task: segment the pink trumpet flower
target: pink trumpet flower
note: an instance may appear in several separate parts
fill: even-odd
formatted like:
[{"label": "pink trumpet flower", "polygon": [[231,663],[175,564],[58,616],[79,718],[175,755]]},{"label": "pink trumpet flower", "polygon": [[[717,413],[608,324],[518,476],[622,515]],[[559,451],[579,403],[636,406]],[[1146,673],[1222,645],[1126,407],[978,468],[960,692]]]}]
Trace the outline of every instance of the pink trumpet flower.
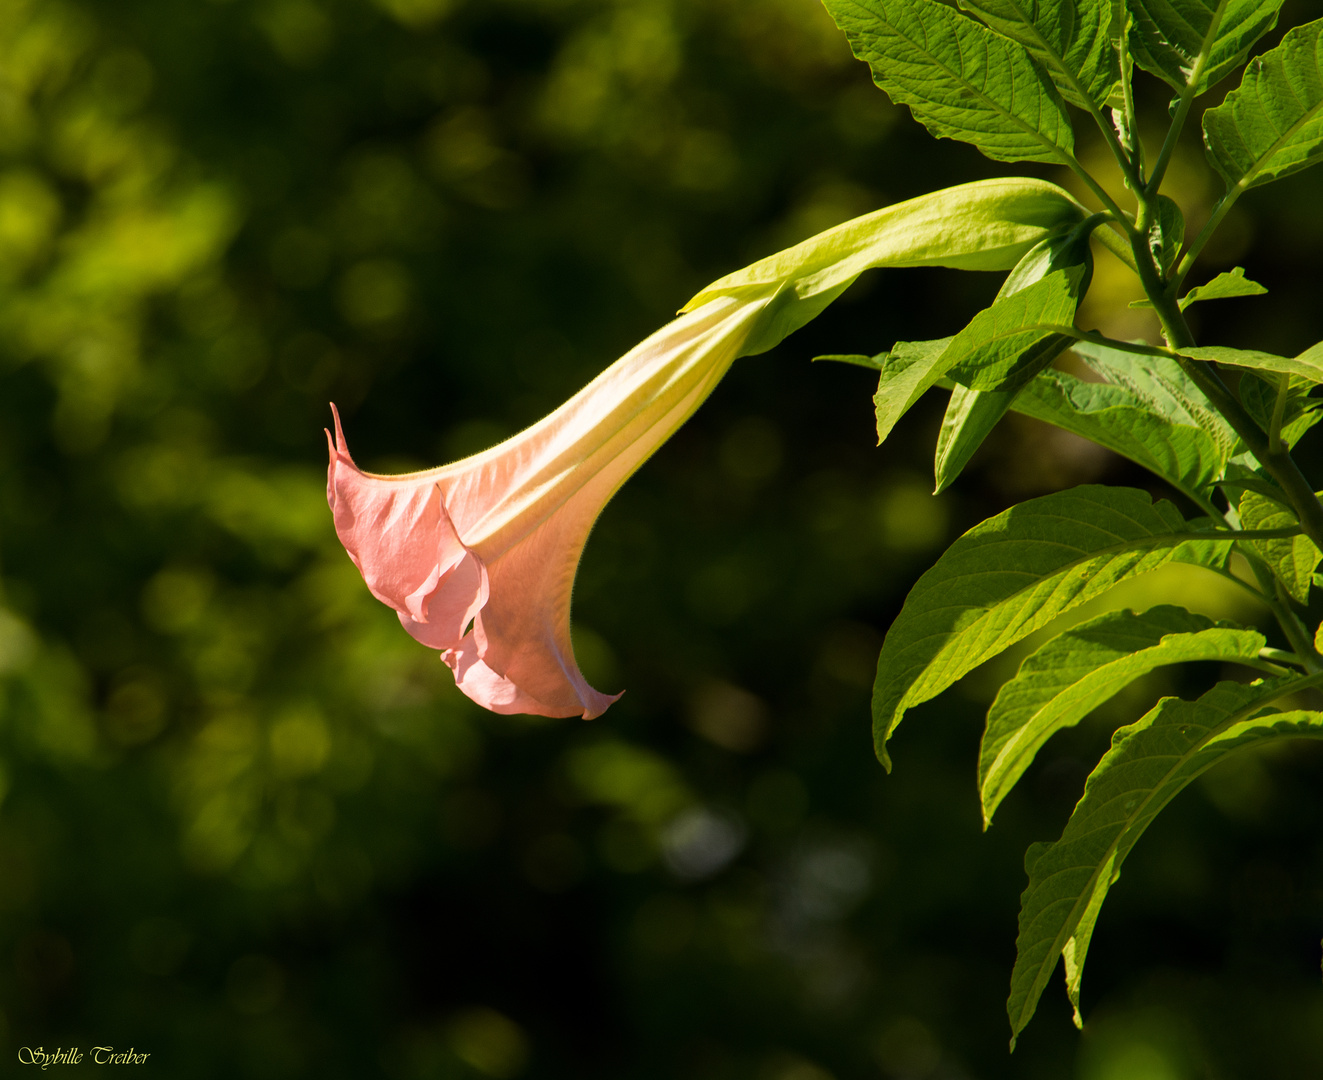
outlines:
[{"label": "pink trumpet flower", "polygon": [[750,302],[722,296],[677,319],[642,342],[549,416],[506,442],[454,464],[403,476],[380,476],[361,472],[350,458],[337,412],[329,459],[328,494],[337,534],[374,595],[395,610],[405,629],[420,642],[441,652],[463,693],[493,712],[596,718],[620,695],[602,694],[587,683],[575,661],[570,640],[570,600],[577,564],[593,523],[616,489],[697,409],[739,354],[768,297]]},{"label": "pink trumpet flower", "polygon": [[765,351],[815,316],[868,267],[939,265],[982,270],[1009,269],[1042,236],[1080,221],[1085,211],[1061,189],[1039,180],[1008,178],[953,187],[857,218],[715,282],[688,303],[685,313],[638,345],[547,418],[498,446],[451,465],[403,476],[378,476],[359,471],[349,454],[337,413],[330,448],[328,497],[338,535],[374,595],[395,610],[411,636],[440,652],[464,694],[494,712],[596,718],[617,698],[589,687],[575,662],[570,638],[570,598],[577,565],[592,524],[615,491],[698,407],[737,357]]}]

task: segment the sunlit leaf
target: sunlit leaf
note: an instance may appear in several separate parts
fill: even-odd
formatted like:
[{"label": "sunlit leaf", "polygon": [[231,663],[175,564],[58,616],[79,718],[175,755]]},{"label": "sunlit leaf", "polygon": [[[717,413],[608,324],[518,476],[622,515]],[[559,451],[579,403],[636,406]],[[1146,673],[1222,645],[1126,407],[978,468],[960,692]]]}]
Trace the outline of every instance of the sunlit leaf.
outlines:
[{"label": "sunlit leaf", "polygon": [[1254,59],[1247,67],[1241,83],[1219,106],[1204,113],[1203,130],[1208,159],[1231,187],[1248,188],[1287,176],[1323,160],[1323,18],[1290,30],[1275,48]]},{"label": "sunlit leaf", "polygon": [[[981,369],[977,375],[997,379],[997,386],[981,389],[955,386],[939,432],[935,456],[935,494],[943,490],[953,482],[1013,402],[1016,389],[1052,360],[1070,340],[1056,333],[1043,338],[1037,335],[1026,336],[1018,353],[1007,339],[999,347],[1008,349],[996,363],[1000,371]],[[980,324],[996,323],[998,312],[1005,312],[1004,300],[1046,280],[1059,271],[1065,271],[1066,292],[1078,297],[1087,289],[1092,270],[1088,222],[1048,237],[1028,251],[1007,277],[990,312],[981,313],[953,343],[969,342],[971,334],[977,334]],[[999,349],[984,340],[984,350],[975,365]],[[1061,314],[1073,321],[1074,304],[1063,304]],[[942,359],[946,362],[961,355],[953,346]],[[1039,301],[1032,302],[1029,309],[1041,306]],[[959,379],[957,370],[947,374]]]},{"label": "sunlit leaf", "polygon": [[879,444],[883,442],[901,416],[929,389],[935,385],[945,372],[945,367],[941,362],[947,347],[953,339],[945,338],[928,341],[898,342],[890,353],[881,358],[881,369],[878,388],[874,396]]},{"label": "sunlit leaf", "polygon": [[971,143],[994,160],[1059,162],[1073,150],[1073,133],[1060,94],[1024,46],[1001,36],[936,0],[824,0],[825,6],[848,39],[855,56],[869,64],[875,81],[895,102],[909,106],[914,116],[936,136]]},{"label": "sunlit leaf", "polygon": [[979,783],[985,825],[990,824],[995,811],[1052,733],[1075,724],[1130,683],[1158,666],[1197,660],[1254,660],[1266,641],[1258,631],[1236,628],[1174,606],[1157,606],[1142,614],[1117,610],[1079,624],[1047,642],[1023,662],[1016,676],[1002,686],[988,713],[980,754]]},{"label": "sunlit leaf", "polygon": [[956,385],[952,391],[937,439],[934,468],[935,482],[934,495],[945,490],[959,475],[987,436],[1009,409],[1016,396],[1016,390],[1001,390],[979,391]]},{"label": "sunlit leaf", "polygon": [[1232,271],[1220,273],[1206,284],[1192,288],[1186,295],[1179,300],[1179,307],[1183,311],[1192,304],[1201,301],[1266,294],[1268,290],[1260,284],[1246,277],[1244,269],[1236,266]]},{"label": "sunlit leaf", "polygon": [[1078,303],[1081,271],[1059,270],[1011,295],[1003,296],[979,314],[952,340],[943,358],[947,375],[974,390],[1011,390],[1025,383],[1074,341],[1056,329],[1071,326]]},{"label": "sunlit leaf", "polygon": [[1175,423],[1199,427],[1211,436],[1229,457],[1241,450],[1239,439],[1226,421],[1209,403],[1197,386],[1173,358],[1132,353],[1089,342],[1076,344],[1072,349],[1086,364],[1109,382],[1127,388],[1137,395],[1157,414]]},{"label": "sunlit leaf", "polygon": [[1111,0],[960,0],[961,7],[976,14],[996,31],[1024,45],[1043,66],[1066,101],[1082,108],[1104,105],[1114,91],[1119,77],[1117,54],[1110,46]]},{"label": "sunlit leaf", "polygon": [[1179,92],[1193,81],[1199,93],[1216,83],[1241,64],[1251,45],[1275,25],[1282,0],[1127,0],[1134,17],[1128,43],[1135,61],[1144,69],[1164,79]]},{"label": "sunlit leaf", "polygon": [[1242,350],[1219,346],[1181,348],[1182,355],[1198,360],[1211,361],[1237,367],[1297,376],[1316,384],[1323,383],[1323,343],[1319,343],[1298,356],[1290,358],[1255,350]]},{"label": "sunlit leaf", "polygon": [[[1023,502],[969,530],[920,578],[888,632],[879,659],[873,701],[875,748],[884,764],[889,764],[885,744],[908,708],[932,698],[974,668],[1059,615],[1105,592],[1119,581],[1152,570],[1177,558],[1177,549],[1195,536],[1174,506],[1136,489],[1087,485]],[[1225,550],[1227,541],[1212,539],[1209,545]]]},{"label": "sunlit leaf", "polygon": [[1017,954],[1008,1002],[1013,1045],[1032,1015],[1059,957],[1067,957],[1067,988],[1079,1022],[1079,988],[1088,946],[1101,905],[1127,854],[1162,808],[1192,780],[1233,751],[1283,737],[1323,737],[1323,714],[1304,710],[1257,715],[1271,703],[1307,681],[1286,678],[1247,684],[1221,682],[1194,702],[1166,697],[1139,721],[1116,732],[1109,750],[1086,782],[1085,790],[1060,839],[1052,845],[1036,845],[1025,859],[1029,882],[1021,900]]},{"label": "sunlit leaf", "polygon": [[1127,387],[1085,381],[1069,374],[1050,369],[1041,373],[1022,390],[1012,406],[1015,411],[1067,430],[1134,461],[1197,500],[1216,479],[1220,478],[1228,460],[1230,448],[1197,426],[1172,421],[1154,411],[1146,400]]}]

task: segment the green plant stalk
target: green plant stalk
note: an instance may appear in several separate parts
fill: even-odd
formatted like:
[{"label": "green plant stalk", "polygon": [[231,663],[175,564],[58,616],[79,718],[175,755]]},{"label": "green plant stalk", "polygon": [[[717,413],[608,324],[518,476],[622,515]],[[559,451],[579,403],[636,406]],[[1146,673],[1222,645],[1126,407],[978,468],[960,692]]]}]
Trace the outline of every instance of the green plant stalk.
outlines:
[{"label": "green plant stalk", "polygon": [[1283,448],[1281,433],[1291,377],[1285,374],[1280,374],[1278,381],[1277,393],[1268,432],[1269,448],[1272,453],[1281,452]]},{"label": "green plant stalk", "polygon": [[1261,659],[1299,666],[1303,666],[1304,660],[1296,654],[1271,647],[1264,647],[1258,652]]},{"label": "green plant stalk", "polygon": [[1296,615],[1280,579],[1275,581],[1278,605],[1273,608],[1275,615],[1279,607],[1285,612],[1286,618],[1279,616],[1278,620],[1296,654],[1301,657],[1307,670],[1312,673],[1323,671],[1323,661],[1313,643],[1307,630]]},{"label": "green plant stalk", "polygon": [[1209,60],[1211,50],[1227,8],[1229,0],[1220,0],[1199,52],[1190,70],[1186,84],[1179,97],[1177,109],[1172,118],[1165,140],[1148,181],[1144,194],[1149,198],[1156,197],[1194,100],[1197,95],[1196,89]]},{"label": "green plant stalk", "polygon": [[1111,216],[1115,220],[1128,227],[1128,219],[1124,212],[1094,177],[1086,170],[1072,153],[1057,149],[1057,157],[1085,183]]},{"label": "green plant stalk", "polygon": [[1258,594],[1276,619],[1293,651],[1295,660],[1311,673],[1323,671],[1323,659],[1316,650],[1308,632],[1296,614],[1281,582],[1260,555],[1252,549],[1246,548],[1241,553],[1246,559],[1260,587]]},{"label": "green plant stalk", "polygon": [[[1058,59],[1054,66],[1072,87],[1082,101],[1087,103],[1086,110],[1094,121],[1121,168],[1128,186],[1137,191],[1142,187],[1142,182],[1131,159],[1122,146],[1115,130],[1074,73]],[[1119,207],[1107,197],[1099,185],[1076,163],[1073,167],[1112,213],[1119,213]],[[1029,26],[1039,44],[1049,55],[1053,55],[1047,43],[1031,22]],[[1127,82],[1126,91],[1130,90]]]},{"label": "green plant stalk", "polygon": [[[1302,531],[1323,550],[1323,506],[1286,447],[1273,450],[1268,440],[1212,366],[1178,354],[1175,358],[1186,373],[1227,421],[1249,450],[1283,490],[1301,525]],[[1159,319],[1168,345],[1176,349],[1193,347],[1196,342],[1174,297],[1176,279],[1169,285],[1164,285],[1150,252],[1141,237],[1133,237],[1132,247],[1141,281]]]},{"label": "green plant stalk", "polygon": [[1188,247],[1171,279],[1174,286],[1178,289],[1206,244],[1246,188],[1238,184],[1226,191],[1216,206],[1212,214],[1192,243]]},{"label": "green plant stalk", "polygon": [[[1212,366],[1177,354],[1175,359],[1287,495],[1303,532],[1317,545],[1323,548],[1323,506],[1281,439],[1265,436]],[[1132,248],[1139,276],[1158,316],[1168,344],[1176,349],[1195,346],[1195,339],[1175,298],[1179,280],[1164,285],[1151,253],[1139,237],[1133,237]],[[1251,554],[1247,558],[1263,589],[1263,596],[1295,652],[1302,658],[1311,672],[1323,670],[1323,662],[1285,595],[1282,586],[1269,567]],[[1279,432],[1279,425],[1273,424],[1274,431]]]}]

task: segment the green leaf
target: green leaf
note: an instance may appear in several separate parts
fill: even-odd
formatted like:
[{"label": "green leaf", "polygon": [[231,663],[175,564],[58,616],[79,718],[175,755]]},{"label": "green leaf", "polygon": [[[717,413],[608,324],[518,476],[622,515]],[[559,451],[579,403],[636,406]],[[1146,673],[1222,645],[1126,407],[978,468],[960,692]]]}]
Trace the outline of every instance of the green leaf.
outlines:
[{"label": "green leaf", "polygon": [[[976,390],[958,386],[953,390],[938,438],[935,459],[935,493],[941,492],[955,479],[1013,402],[1017,388],[1013,385],[1005,389]],[[1073,229],[1049,236],[1029,251],[1005,279],[993,308],[1004,299],[1044,280],[1058,270],[1066,271],[1077,298],[1086,289],[1092,272],[1092,257],[1088,241],[1095,222],[1090,219]],[[1015,372],[1015,383],[1022,383],[1038,369],[1050,362],[1060,350],[1055,341],[1045,348],[1040,339],[1034,337],[1019,355],[1010,354],[1004,367]],[[952,355],[949,351],[943,361]]]},{"label": "green leaf", "polygon": [[1023,414],[1060,427],[1127,458],[1156,474],[1196,501],[1204,499],[1207,488],[1221,477],[1229,457],[1229,447],[1219,442],[1200,427],[1174,422],[1155,412],[1145,400],[1127,387],[1088,382],[1063,372],[1047,369],[1030,382],[1014,401],[1012,408]]},{"label": "green leaf", "polygon": [[[1291,597],[1302,605],[1307,605],[1314,572],[1323,558],[1323,553],[1306,535],[1280,539],[1251,541],[1251,545],[1265,558]],[[1276,501],[1250,490],[1242,492],[1238,508],[1243,528],[1249,530],[1288,528],[1299,524],[1296,515]]]},{"label": "green leaf", "polygon": [[942,492],[957,478],[987,436],[1009,409],[1016,396],[1017,391],[976,391],[957,385],[953,389],[938,435],[935,458],[935,494]]},{"label": "green leaf", "polygon": [[1160,666],[1198,660],[1254,661],[1266,642],[1259,632],[1233,627],[1173,606],[1159,606],[1139,615],[1131,611],[1112,611],[1065,631],[1025,659],[1015,677],[1003,685],[989,710],[980,753],[979,784],[986,829],[995,811],[1051,734],[1075,724],[1138,677]]},{"label": "green leaf", "polygon": [[1150,231],[1149,243],[1160,266],[1167,272],[1174,266],[1184,240],[1185,224],[1183,212],[1175,201],[1164,195],[1158,195],[1158,213]]},{"label": "green leaf", "polygon": [[875,83],[897,103],[909,106],[915,118],[937,138],[952,138],[972,144],[993,160],[1063,162],[1073,151],[1073,132],[1060,95],[1027,49],[934,0],[824,0],[826,8],[848,39],[855,56],[870,65]]},{"label": "green leaf", "polygon": [[1228,272],[1222,272],[1205,284],[1195,287],[1179,300],[1179,307],[1183,311],[1192,304],[1201,301],[1266,294],[1268,290],[1264,286],[1245,277],[1245,270],[1239,266]]},{"label": "green leaf", "polygon": [[953,339],[942,359],[946,372],[954,380],[975,390],[1012,390],[1024,384],[1073,342],[1073,338],[1057,332],[1057,328],[1072,326],[1078,301],[1082,269],[1056,270],[1037,282],[998,300],[979,314]]},{"label": "green leaf", "polygon": [[1319,343],[1296,357],[1289,358],[1254,350],[1242,350],[1217,346],[1182,348],[1181,354],[1196,360],[1211,361],[1237,367],[1260,371],[1267,371],[1297,376],[1314,384],[1323,383],[1323,343]]},{"label": "green leaf", "polygon": [[1200,94],[1242,64],[1252,44],[1275,25],[1282,0],[1127,0],[1134,17],[1128,44],[1136,63],[1180,91],[1192,83]]},{"label": "green leaf", "polygon": [[1104,105],[1115,90],[1120,76],[1117,55],[1111,46],[1110,24],[1111,18],[1110,0],[960,0],[961,7],[976,14],[995,31],[1024,45],[1046,70],[1065,100],[1081,108]]},{"label": "green leaf", "polygon": [[875,371],[881,371],[886,354],[871,357],[859,354],[825,354],[813,357],[811,362],[828,361],[863,367]]},{"label": "green leaf", "polygon": [[1059,615],[1109,590],[1115,583],[1171,562],[1182,544],[1195,537],[1223,551],[1229,541],[1195,536],[1174,506],[1136,489],[1087,485],[1021,503],[971,529],[958,539],[917,582],[888,632],[880,654],[873,698],[874,740],[879,759],[889,768],[886,743],[907,709],[937,695],[969,671]]},{"label": "green leaf", "polygon": [[1240,86],[1229,94],[1221,105],[1204,113],[1203,130],[1208,159],[1231,187],[1249,188],[1295,173],[1323,159],[1323,19],[1290,29],[1277,47],[1254,59],[1247,68]]},{"label": "green leaf", "polygon": [[1281,379],[1288,379],[1280,435],[1284,444],[1290,449],[1309,430],[1323,419],[1323,401],[1309,396],[1316,386],[1312,381],[1293,375],[1278,375],[1268,379],[1246,372],[1241,377],[1237,392],[1250,415],[1265,432],[1270,429],[1277,402],[1278,386]]},{"label": "green leaf", "polygon": [[1076,344],[1073,351],[1090,367],[1109,382],[1129,389],[1141,398],[1156,413],[1175,423],[1197,426],[1209,434],[1225,451],[1228,458],[1242,450],[1238,438],[1225,419],[1208,404],[1202,393],[1174,359],[1163,356],[1140,355],[1089,342]]},{"label": "green leaf", "polygon": [[1034,849],[1026,859],[1029,882],[1021,900],[1016,960],[1007,1007],[1013,1033],[1011,1047],[1031,1017],[1060,955],[1067,958],[1067,988],[1079,1021],[1079,988],[1088,946],[1102,903],[1126,856],[1161,809],[1193,779],[1234,751],[1283,737],[1323,737],[1323,714],[1305,711],[1280,712],[1258,716],[1273,700],[1317,682],[1317,677],[1241,683],[1221,682],[1194,702],[1166,697],[1139,721],[1116,732],[1109,750],[1086,782],[1085,790],[1058,842]]},{"label": "green leaf", "polygon": [[1249,490],[1255,491],[1276,502],[1283,503],[1288,499],[1281,488],[1251,455],[1246,454],[1233,459],[1228,463],[1225,477],[1217,485],[1228,495],[1228,500],[1234,503],[1236,500],[1231,497],[1233,492]]},{"label": "green leaf", "polygon": [[941,362],[947,347],[953,339],[946,338],[929,341],[911,342],[898,342],[890,353],[881,358],[881,371],[878,388],[874,397],[879,445],[883,442],[896,423],[915,402],[942,377],[946,369]]}]

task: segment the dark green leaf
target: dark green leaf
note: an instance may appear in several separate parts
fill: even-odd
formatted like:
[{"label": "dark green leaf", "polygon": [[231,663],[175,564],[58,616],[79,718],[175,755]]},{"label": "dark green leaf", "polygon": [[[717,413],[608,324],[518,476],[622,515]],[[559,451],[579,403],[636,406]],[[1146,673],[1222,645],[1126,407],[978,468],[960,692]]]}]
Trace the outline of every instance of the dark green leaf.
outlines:
[{"label": "dark green leaf", "polygon": [[1139,721],[1116,732],[1110,749],[1086,782],[1085,791],[1059,840],[1048,847],[1036,846],[1026,858],[1029,882],[1021,901],[1016,963],[1012,976],[1008,1010],[1014,1041],[1030,1018],[1060,956],[1066,960],[1067,988],[1079,1021],[1079,988],[1087,950],[1101,905],[1126,856],[1161,809],[1197,776],[1235,750],[1283,737],[1323,737],[1323,713],[1300,711],[1256,715],[1275,700],[1311,682],[1305,679],[1283,679],[1249,684],[1222,682],[1194,702],[1165,698]]},{"label": "dark green leaf", "polygon": [[1158,195],[1158,215],[1150,230],[1150,246],[1160,266],[1166,271],[1174,266],[1184,240],[1185,226],[1184,216],[1178,204],[1168,196]]},{"label": "dark green leaf", "polygon": [[1284,503],[1288,500],[1281,488],[1251,456],[1246,453],[1228,462],[1225,476],[1217,485],[1227,494],[1230,501],[1235,502],[1231,497],[1235,492],[1251,490],[1280,503]]},{"label": "dark green leaf", "polygon": [[1221,476],[1228,460],[1230,447],[1219,442],[1200,427],[1175,422],[1156,412],[1145,399],[1127,387],[1089,382],[1056,370],[1045,370],[1022,390],[1011,407],[1020,413],[1062,428],[1134,461],[1197,501],[1204,497],[1208,487]]},{"label": "dark green leaf", "polygon": [[1119,76],[1117,54],[1110,45],[1110,0],[960,0],[960,6],[978,15],[994,30],[1024,45],[1046,70],[1065,100],[1081,108],[1104,105],[1115,90]]},{"label": "dark green leaf", "polygon": [[[1270,540],[1250,541],[1251,545],[1265,558],[1291,597],[1302,605],[1307,605],[1313,574],[1323,557],[1317,546],[1307,536],[1299,535],[1294,537]],[[1241,496],[1238,507],[1242,528],[1255,530],[1287,528],[1298,525],[1297,516],[1278,502],[1246,489]]]},{"label": "dark green leaf", "polygon": [[1241,377],[1237,391],[1247,411],[1264,431],[1269,430],[1276,407],[1280,380],[1287,379],[1280,437],[1287,447],[1293,447],[1300,437],[1323,419],[1323,400],[1309,396],[1317,385],[1311,381],[1295,375],[1281,375],[1265,378],[1246,372]]},{"label": "dark green leaf", "polygon": [[1203,126],[1207,157],[1231,187],[1249,188],[1292,174],[1323,159],[1323,19],[1290,29],[1278,46],[1251,61],[1239,86],[1229,94],[1221,105],[1204,113]]},{"label": "dark green leaf", "polygon": [[[913,588],[887,634],[879,658],[873,703],[875,749],[889,768],[885,744],[908,708],[934,697],[966,673],[1062,613],[1110,589],[1116,582],[1165,565],[1193,534],[1176,508],[1137,489],[1087,485],[1021,503],[969,530],[951,546]],[[1228,541],[1212,540],[1213,545],[1224,550]]]},{"label": "dark green leaf", "polygon": [[1241,64],[1251,45],[1275,25],[1282,0],[1128,0],[1133,16],[1129,45],[1135,62],[1180,91],[1193,82],[1198,93],[1215,84]]},{"label": "dark green leaf", "polygon": [[1024,661],[1015,677],[1003,685],[988,713],[980,754],[979,782],[986,828],[996,809],[1051,734],[1075,724],[1138,677],[1162,665],[1195,660],[1254,661],[1266,641],[1257,631],[1232,627],[1174,606],[1158,606],[1140,615],[1130,611],[1114,611],[1078,625],[1046,643]]},{"label": "dark green leaf", "polygon": [[1045,74],[1022,45],[1002,37],[935,0],[824,0],[825,6],[848,39],[855,56],[869,64],[875,81],[896,103],[909,106],[914,116],[936,136],[970,142],[993,160],[1059,162],[1073,150],[1073,134],[1061,97]]},{"label": "dark green leaf", "polygon": [[890,353],[881,358],[881,369],[878,388],[874,396],[879,444],[883,442],[899,418],[946,372],[941,360],[952,338],[928,341],[898,342]]}]

